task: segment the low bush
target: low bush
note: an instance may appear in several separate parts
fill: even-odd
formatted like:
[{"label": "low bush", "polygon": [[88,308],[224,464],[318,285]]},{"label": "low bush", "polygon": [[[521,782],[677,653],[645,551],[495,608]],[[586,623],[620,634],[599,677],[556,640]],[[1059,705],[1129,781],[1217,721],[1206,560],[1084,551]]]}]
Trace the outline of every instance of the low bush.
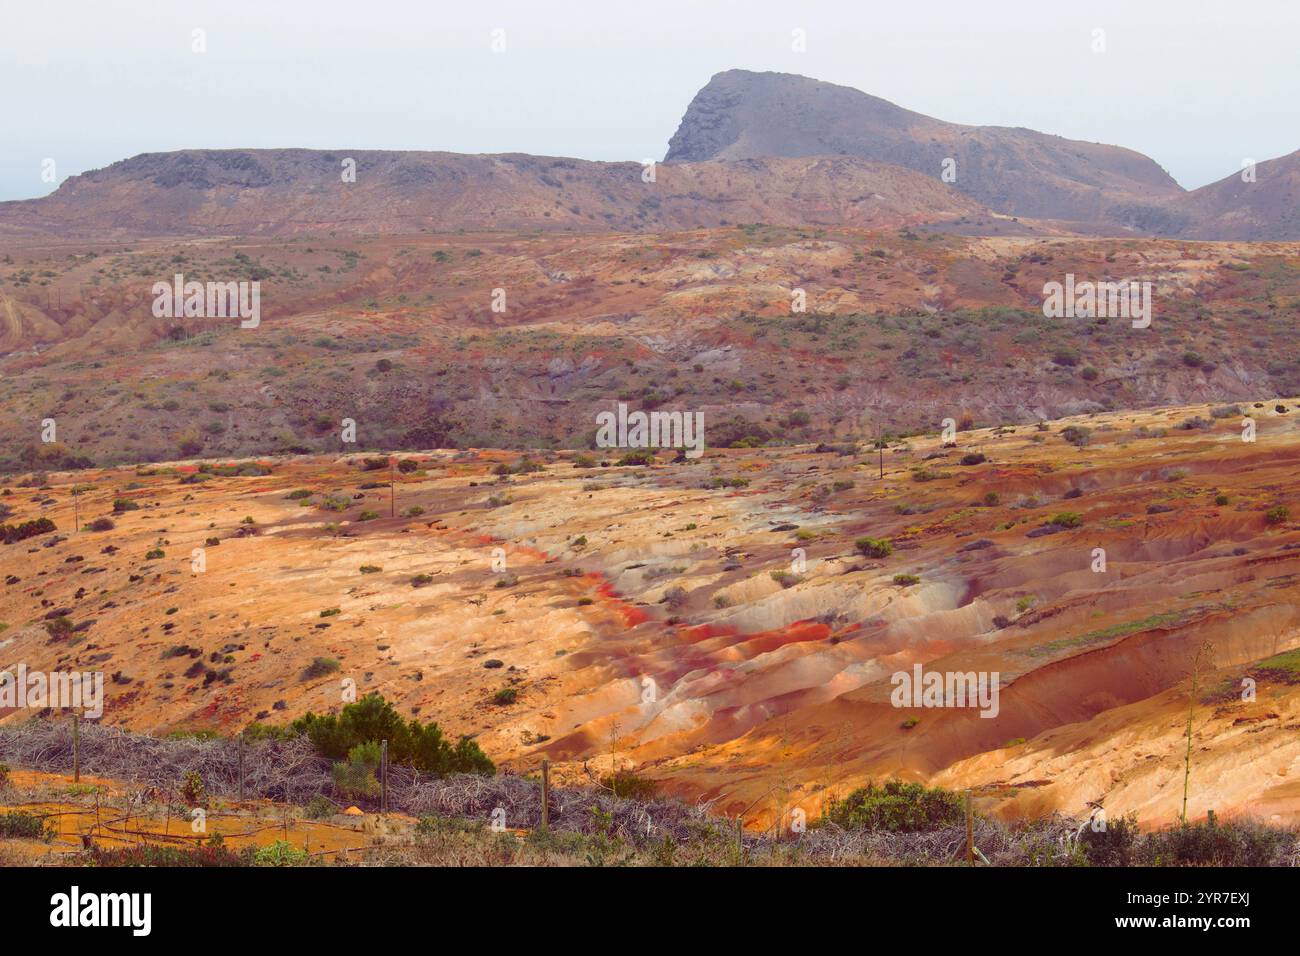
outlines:
[{"label": "low bush", "polygon": [[56,834],[52,826],[48,826],[44,818],[24,811],[16,811],[0,814],[0,837],[51,840]]},{"label": "low bush", "polygon": [[864,537],[855,540],[855,546],[859,553],[867,557],[876,558],[884,558],[889,556],[893,551],[892,543],[888,540],[868,537]]},{"label": "low bush", "polygon": [[57,530],[53,521],[47,518],[40,518],[27,521],[17,525],[0,524],[0,542],[11,544]]},{"label": "low bush", "polygon": [[833,798],[827,803],[821,821],[836,824],[846,829],[884,830],[890,832],[913,832],[957,825],[964,820],[964,809],[959,794],[939,788],[930,789],[921,784],[892,779],[879,786],[873,783],[855,790],[842,800]]},{"label": "low bush", "polygon": [[397,711],[378,694],[369,694],[357,702],[344,706],[339,715],[316,715],[310,712],[292,723],[295,730],[306,734],[321,755],[342,761],[357,744],[388,739],[390,759],[395,763],[409,765],[424,772],[442,775],[459,772],[493,774],[496,768],[474,741],[466,737],[454,744],[447,740],[436,723],[422,725],[415,718],[405,722]]}]

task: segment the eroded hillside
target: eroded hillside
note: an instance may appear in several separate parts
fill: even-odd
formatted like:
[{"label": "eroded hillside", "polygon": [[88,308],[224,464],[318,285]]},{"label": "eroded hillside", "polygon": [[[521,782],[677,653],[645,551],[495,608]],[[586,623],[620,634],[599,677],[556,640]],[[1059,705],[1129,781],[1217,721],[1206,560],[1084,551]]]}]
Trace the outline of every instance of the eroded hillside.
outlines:
[{"label": "eroded hillside", "polygon": [[[702,459],[637,466],[549,452],[424,451],[385,457],[290,457],[241,464],[191,463],[59,474],[12,484],[2,497],[12,525],[46,516],[58,529],[0,547],[6,576],[0,595],[0,666],[105,672],[105,722],[160,734],[180,728],[234,732],[254,720],[273,723],[341,706],[347,680],[455,733],[469,733],[504,766],[527,770],[549,755],[563,780],[629,763],[678,795],[713,800],[718,810],[817,808],[829,793],[887,774],[980,788],[1008,816],[1058,808],[1077,815],[1089,799],[1152,823],[1173,820],[1181,803],[1189,672],[1199,650],[1203,663],[1193,716],[1192,815],[1247,813],[1297,820],[1297,629],[1299,404],[1273,398],[1234,406],[1187,406],[891,440],[882,453],[865,446],[709,451]],[[997,708],[894,706],[894,675],[914,669],[999,676]],[[1240,692],[1245,677],[1256,682],[1253,701]]]},{"label": "eroded hillside", "polygon": [[[936,427],[946,413],[984,426],[1114,409],[1300,393],[1300,365],[1292,344],[1300,310],[1297,245],[1048,238],[972,238],[916,232],[797,229],[753,225],[653,236],[452,235],[356,240],[320,238],[24,248],[0,261],[0,411],[0,467],[14,469],[236,455],[340,451],[343,419],[356,422],[359,447],[584,447],[591,441],[596,413],[618,403],[703,411],[710,423],[710,444],[813,442]],[[188,281],[259,281],[262,313],[255,329],[229,319],[154,317],[153,285],[180,273]],[[1151,327],[1135,330],[1126,318],[1044,318],[1044,288],[1069,276],[1083,281],[1150,282]],[[48,418],[58,427],[54,442],[42,430]]]}]

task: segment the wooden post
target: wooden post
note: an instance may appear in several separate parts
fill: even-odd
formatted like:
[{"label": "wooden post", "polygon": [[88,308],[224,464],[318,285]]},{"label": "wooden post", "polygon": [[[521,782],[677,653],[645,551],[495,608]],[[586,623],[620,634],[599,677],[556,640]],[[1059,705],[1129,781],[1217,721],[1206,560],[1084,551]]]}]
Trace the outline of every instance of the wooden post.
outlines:
[{"label": "wooden post", "polygon": [[395,458],[390,458],[390,517],[395,517],[395,477],[394,472],[395,462]]},{"label": "wooden post", "polygon": [[969,866],[975,866],[973,830],[973,812],[971,790],[967,789],[964,794],[966,835],[966,858]]},{"label": "wooden post", "polygon": [[80,775],[80,752],[79,729],[79,715],[75,713],[72,715],[73,733],[72,731],[73,742],[73,771],[74,783],[78,783]]},{"label": "wooden post", "polygon": [[739,814],[736,818],[736,844],[738,855],[743,853],[743,818]]},{"label": "wooden post", "polygon": [[238,801],[242,802],[244,798],[245,772],[244,747],[244,737],[242,732],[237,739],[238,759]]},{"label": "wooden post", "polygon": [[387,813],[387,775],[388,753],[388,742],[385,738],[381,743],[380,782],[381,789],[380,812]]},{"label": "wooden post", "polygon": [[1216,826],[1216,815],[1214,809],[1207,810],[1207,823],[1208,827],[1213,828]]},{"label": "wooden post", "polygon": [[550,763],[548,759],[543,758],[542,762],[541,813],[541,829],[549,829],[549,781]]}]

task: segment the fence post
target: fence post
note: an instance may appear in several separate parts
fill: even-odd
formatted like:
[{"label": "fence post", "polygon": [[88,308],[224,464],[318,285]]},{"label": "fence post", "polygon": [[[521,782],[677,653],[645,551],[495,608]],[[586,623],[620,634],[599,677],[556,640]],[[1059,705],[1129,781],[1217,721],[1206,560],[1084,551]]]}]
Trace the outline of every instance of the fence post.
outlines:
[{"label": "fence post", "polygon": [[966,789],[964,794],[966,837],[966,858],[968,866],[975,866],[973,831],[973,811],[971,789]]},{"label": "fence post", "polygon": [[245,771],[244,748],[244,738],[242,733],[237,737],[238,761],[238,799],[241,803],[244,799]]},{"label": "fence post", "polygon": [[541,797],[542,801],[541,810],[541,828],[545,830],[549,828],[549,779],[550,763],[548,759],[543,758],[542,763],[542,778]]},{"label": "fence post", "polygon": [[73,760],[73,771],[74,783],[78,783],[80,774],[80,751],[79,728],[79,715],[74,712],[72,716]]},{"label": "fence post", "polygon": [[380,782],[381,789],[380,812],[385,814],[388,808],[387,801],[387,776],[388,754],[388,742],[385,738],[381,743]]}]

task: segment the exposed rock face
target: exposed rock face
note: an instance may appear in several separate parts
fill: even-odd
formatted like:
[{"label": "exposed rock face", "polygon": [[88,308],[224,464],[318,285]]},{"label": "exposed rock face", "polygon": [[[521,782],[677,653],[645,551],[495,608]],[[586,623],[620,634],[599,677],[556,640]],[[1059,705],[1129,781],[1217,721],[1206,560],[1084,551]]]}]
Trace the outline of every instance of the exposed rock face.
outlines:
[{"label": "exposed rock face", "polygon": [[1001,213],[1092,224],[1124,224],[1145,215],[1161,222],[1149,208],[1184,192],[1158,164],[1139,153],[1119,147],[1075,141],[1020,128],[963,126],[933,119],[856,90],[795,75],[734,70],[715,75],[693,100],[670,144],[667,160],[696,161],[766,156],[850,155],[897,164],[939,179],[947,159],[955,161],[955,188]]}]

